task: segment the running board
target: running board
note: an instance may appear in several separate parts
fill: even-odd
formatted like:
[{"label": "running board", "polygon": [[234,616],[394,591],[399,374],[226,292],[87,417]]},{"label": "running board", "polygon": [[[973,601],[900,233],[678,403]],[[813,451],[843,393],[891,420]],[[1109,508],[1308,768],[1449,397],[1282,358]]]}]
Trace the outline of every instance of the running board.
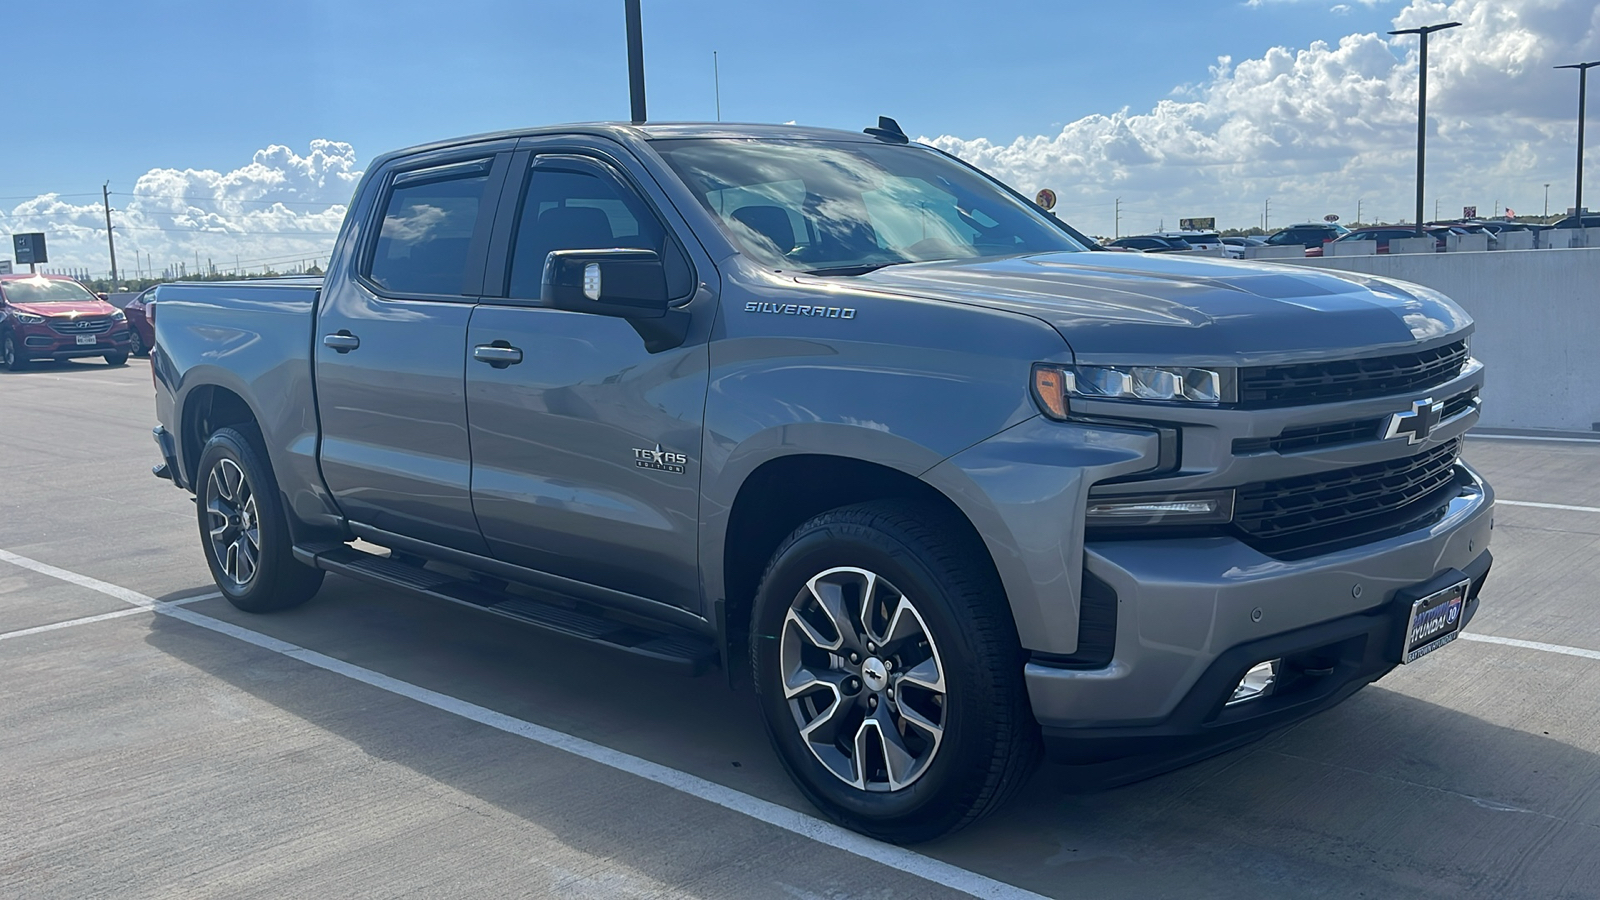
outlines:
[{"label": "running board", "polygon": [[669,665],[691,676],[701,674],[718,661],[718,651],[711,640],[684,632],[654,631],[573,608],[437,572],[410,563],[364,552],[340,543],[320,542],[295,545],[294,554],[301,562],[354,579],[440,599],[509,618],[548,633],[584,641]]}]

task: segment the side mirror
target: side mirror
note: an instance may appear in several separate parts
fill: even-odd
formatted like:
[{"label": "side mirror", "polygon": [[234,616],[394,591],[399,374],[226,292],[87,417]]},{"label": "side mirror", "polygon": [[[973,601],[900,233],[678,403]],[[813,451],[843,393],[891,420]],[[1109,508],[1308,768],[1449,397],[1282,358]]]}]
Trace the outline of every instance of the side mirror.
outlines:
[{"label": "side mirror", "polygon": [[632,249],[597,249],[593,250],[558,250],[548,253],[542,275],[541,301],[552,308],[632,319],[652,319],[666,317],[669,310],[666,274],[661,258],[655,251]]}]

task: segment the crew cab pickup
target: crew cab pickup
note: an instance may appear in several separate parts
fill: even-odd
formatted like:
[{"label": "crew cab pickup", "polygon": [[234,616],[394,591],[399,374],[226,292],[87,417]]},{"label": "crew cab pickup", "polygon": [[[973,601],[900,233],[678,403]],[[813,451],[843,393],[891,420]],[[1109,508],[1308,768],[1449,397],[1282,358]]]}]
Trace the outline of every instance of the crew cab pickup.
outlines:
[{"label": "crew cab pickup", "polygon": [[240,609],[266,612],[306,602],[329,572],[434,597],[598,646],[693,672],[719,666],[755,691],[777,755],[805,794],[838,822],[891,841],[932,839],[992,811],[1022,784],[1041,751],[1114,784],[1216,753],[1334,705],[1365,684],[1448,643],[1473,616],[1490,566],[1491,490],[1460,457],[1485,372],[1468,352],[1473,323],[1453,301],[1425,287],[1374,278],[1234,261],[1088,252],[1058,220],[976,168],[907,137],[888,119],[864,134],[783,126],[605,124],[544,128],[448,141],[381,156],[364,175],[323,278],[161,286],[153,358],[163,475],[197,495],[199,541],[219,588]]}]

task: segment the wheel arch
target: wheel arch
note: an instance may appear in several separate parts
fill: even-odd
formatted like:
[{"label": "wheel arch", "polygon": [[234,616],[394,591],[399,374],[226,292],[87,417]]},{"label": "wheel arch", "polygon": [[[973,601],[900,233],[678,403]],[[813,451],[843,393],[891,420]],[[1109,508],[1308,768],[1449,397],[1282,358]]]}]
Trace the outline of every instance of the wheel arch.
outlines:
[{"label": "wheel arch", "polygon": [[903,499],[929,503],[949,513],[990,566],[995,565],[987,546],[969,516],[948,496],[915,475],[885,464],[856,458],[812,453],[798,453],[775,457],[762,462],[743,479],[727,512],[721,539],[719,624],[730,673],[744,668],[731,661],[742,655],[756,591],[764,572],[778,546],[801,524],[827,510],[876,500]]}]

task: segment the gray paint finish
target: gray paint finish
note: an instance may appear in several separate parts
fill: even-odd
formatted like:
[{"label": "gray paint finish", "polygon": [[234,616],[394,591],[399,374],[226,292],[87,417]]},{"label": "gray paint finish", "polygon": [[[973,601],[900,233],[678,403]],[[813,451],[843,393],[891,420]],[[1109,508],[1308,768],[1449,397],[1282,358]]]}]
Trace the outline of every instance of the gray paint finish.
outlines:
[{"label": "gray paint finish", "polygon": [[[1245,365],[1361,357],[1436,346],[1470,334],[1472,321],[1450,300],[1423,287],[1222,261],[1074,252],[899,265],[854,277],[811,276],[761,267],[748,259],[651,147],[651,140],[716,134],[789,140],[868,141],[859,134],[736,126],[582,126],[476,138],[462,147],[514,147],[519,161],[531,152],[589,152],[617,166],[684,245],[700,284],[684,306],[689,335],[680,347],[650,354],[627,323],[501,299],[515,183],[507,181],[484,257],[483,295],[454,303],[386,299],[364,291],[352,271],[377,188],[395,167],[461,154],[449,143],[383,157],[369,170],[332,266],[316,334],[359,325],[364,346],[345,360],[315,348],[327,481],[350,520],[539,571],[706,620],[728,594],[723,580],[730,511],[753,472],[789,456],[831,456],[869,462],[923,480],[968,516],[995,562],[1024,647],[1059,654],[1076,649],[1080,576],[1086,566],[1120,590],[1118,660],[1098,677],[1029,672],[1034,709],[1044,724],[1086,722],[1117,708],[1134,718],[1159,715],[1220,650],[1259,634],[1232,625],[1238,605],[1282,596],[1281,630],[1341,616],[1351,606],[1317,599],[1336,579],[1371,578],[1385,596],[1463,562],[1463,541],[1481,552],[1492,493],[1464,497],[1443,525],[1295,564],[1267,558],[1230,537],[1102,546],[1084,544],[1083,502],[1095,484],[1155,469],[1160,453],[1156,423],[1182,434],[1179,469],[1136,485],[1141,492],[1211,489],[1408,457],[1459,435],[1476,420],[1472,413],[1418,446],[1373,438],[1306,453],[1235,456],[1233,440],[1398,411],[1418,396],[1258,411],[1111,402],[1079,403],[1073,412],[1096,420],[1057,424],[1039,416],[1029,392],[1034,363]],[[251,397],[268,388],[266,362],[248,354],[199,372],[211,338],[190,328],[183,334],[176,380],[214,377]],[[525,361],[501,371],[470,360],[470,347],[497,339],[522,348]],[[634,453],[656,447],[685,456],[682,473],[636,467]],[[234,302],[217,292],[195,308],[233,330]],[[312,406],[308,360],[288,364],[302,409]],[[1481,368],[1436,389],[1442,396],[1482,386]],[[1205,629],[1206,640],[1176,641],[1161,627]],[[359,364],[370,332],[380,352]],[[321,482],[302,465],[286,479]],[[273,424],[273,442],[297,433]],[[312,497],[320,486],[289,486]]]}]

